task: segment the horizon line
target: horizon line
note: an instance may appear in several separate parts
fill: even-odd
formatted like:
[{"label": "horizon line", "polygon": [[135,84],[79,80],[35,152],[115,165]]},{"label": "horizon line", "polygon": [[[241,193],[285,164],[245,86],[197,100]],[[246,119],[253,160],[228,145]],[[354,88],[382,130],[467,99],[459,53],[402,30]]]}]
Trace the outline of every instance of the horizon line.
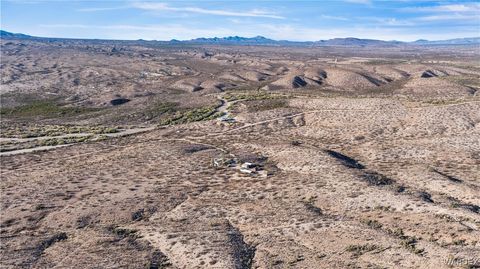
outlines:
[{"label": "horizon line", "polygon": [[32,35],[24,33],[19,33],[11,32],[0,28],[0,31],[16,35],[24,35],[29,37],[38,38],[60,39],[83,40],[97,40],[120,41],[140,41],[163,42],[183,42],[194,41],[198,39],[223,39],[235,37],[248,39],[261,38],[277,42],[305,43],[326,41],[338,39],[350,39],[367,40],[387,42],[391,42],[412,43],[419,41],[425,41],[432,42],[453,40],[462,39],[469,39],[480,38],[480,36],[469,36],[457,38],[452,38],[433,40],[426,39],[422,38],[412,41],[405,41],[393,39],[394,40],[388,40],[372,38],[360,38],[352,36],[342,37],[336,37],[328,39],[324,39],[310,40],[300,41],[284,39],[274,39],[260,35],[256,35],[251,37],[232,35],[220,37],[221,36],[208,37],[202,36],[189,39],[181,39],[181,40],[173,38],[168,40],[150,39],[120,39],[98,38],[71,37],[49,36],[40,36]]}]

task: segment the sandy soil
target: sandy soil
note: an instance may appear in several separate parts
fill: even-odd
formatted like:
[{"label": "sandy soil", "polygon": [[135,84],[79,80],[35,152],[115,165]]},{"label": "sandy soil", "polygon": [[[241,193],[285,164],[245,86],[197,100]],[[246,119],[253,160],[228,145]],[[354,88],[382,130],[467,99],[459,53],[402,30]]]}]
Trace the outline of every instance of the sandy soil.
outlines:
[{"label": "sandy soil", "polygon": [[[2,41],[2,75],[2,97],[8,110],[2,114],[2,125],[20,134],[29,126],[55,124],[90,126],[121,124],[129,127],[129,133],[118,133],[106,140],[78,142],[49,150],[1,156],[1,212],[0,251],[2,268],[477,268],[480,263],[480,131],[479,66],[468,58],[450,57],[446,48],[417,50],[414,57],[394,50],[378,49],[375,55],[361,49],[355,54],[344,48],[333,49],[233,48],[226,47],[176,48],[125,47],[114,54],[106,45],[69,44],[59,47],[49,44]],[[35,87],[37,79],[40,85],[57,85],[58,99],[46,99],[46,89]],[[228,87],[196,89],[175,87],[192,81],[198,86],[220,83]],[[42,106],[29,107],[32,101],[27,96],[48,100],[60,107]],[[59,82],[69,75],[81,75],[79,86]],[[235,121],[226,122],[210,116],[222,111]],[[304,84],[289,75],[293,69],[300,78],[317,82]],[[81,60],[73,62],[65,51],[75,51]],[[128,98],[128,102],[112,106],[111,99]],[[56,71],[32,72],[55,65]],[[101,68],[96,57],[112,64]],[[112,87],[102,84],[111,79],[116,84]],[[81,101],[67,101],[75,93]],[[420,77],[428,69],[430,77]],[[72,112],[69,107],[85,109]],[[443,62],[431,62],[435,56]]]}]

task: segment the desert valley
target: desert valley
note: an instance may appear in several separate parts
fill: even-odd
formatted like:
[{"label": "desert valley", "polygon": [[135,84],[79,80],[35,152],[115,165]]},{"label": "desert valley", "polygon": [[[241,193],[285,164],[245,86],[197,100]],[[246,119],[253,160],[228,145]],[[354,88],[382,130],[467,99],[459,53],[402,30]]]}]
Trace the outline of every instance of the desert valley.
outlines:
[{"label": "desert valley", "polygon": [[344,44],[300,46],[246,45],[199,43],[28,38],[5,34],[1,40],[1,206],[0,263],[2,268],[478,268],[480,264],[480,51],[478,45],[364,44]]}]

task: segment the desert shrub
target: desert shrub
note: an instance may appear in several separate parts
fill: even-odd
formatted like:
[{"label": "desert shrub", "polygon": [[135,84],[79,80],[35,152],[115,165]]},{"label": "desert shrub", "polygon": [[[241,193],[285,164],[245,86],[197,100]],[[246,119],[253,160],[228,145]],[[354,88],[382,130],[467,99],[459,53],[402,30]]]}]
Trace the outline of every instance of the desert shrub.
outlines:
[{"label": "desert shrub", "polygon": [[381,223],[376,220],[372,220],[368,219],[369,220],[363,220],[362,223],[364,223],[370,227],[374,229],[378,229],[382,228],[383,225]]},{"label": "desert shrub", "polygon": [[58,125],[28,125],[30,126],[10,127],[0,128],[0,133],[2,137],[10,137],[27,138],[49,136],[57,136],[66,134],[81,133],[90,133],[99,134],[112,133],[116,133],[120,131],[120,127],[91,126],[80,126]]},{"label": "desert shrub", "polygon": [[162,102],[160,103],[156,103],[148,107],[144,113],[145,117],[151,119],[158,117],[165,114],[172,113],[176,112],[178,110],[177,108],[179,104],[178,103],[170,102]]},{"label": "desert shrub", "polygon": [[222,114],[215,111],[215,107],[208,107],[198,108],[176,113],[173,116],[163,120],[160,123],[160,125],[167,125],[182,124],[192,122],[207,120],[213,119],[218,117]]},{"label": "desert shrub", "polygon": [[119,132],[118,128],[114,127],[94,127],[96,128],[92,128],[89,130],[95,134],[102,134],[115,133]]},{"label": "desert shrub", "polygon": [[57,242],[66,240],[68,237],[66,233],[64,232],[60,232],[49,237],[39,243],[35,249],[35,253],[39,256],[48,248]]},{"label": "desert shrub", "polygon": [[417,238],[413,236],[409,236],[405,235],[403,230],[400,228],[397,228],[393,229],[387,229],[386,231],[387,233],[400,239],[401,241],[400,245],[415,254],[420,255],[424,252],[424,249],[421,249],[417,248],[416,243],[417,245],[418,240]]},{"label": "desert shrub", "polygon": [[260,100],[273,99],[282,98],[286,98],[286,96],[275,94],[264,92],[256,92],[254,93],[240,93],[234,94],[236,93],[230,93],[224,96],[224,98],[228,101],[244,100],[245,101]]},{"label": "desert shrub", "polygon": [[62,106],[51,101],[35,101],[30,104],[11,108],[0,108],[0,115],[8,117],[64,117],[73,116],[88,112],[97,111],[98,108],[72,107]]},{"label": "desert shrub", "polygon": [[111,230],[112,233],[119,238],[134,237],[134,238],[139,236],[137,232],[138,232],[137,230],[133,229],[118,227],[112,227]]},{"label": "desert shrub", "polygon": [[366,244],[360,245],[354,244],[356,245],[349,245],[345,250],[349,252],[352,252],[352,255],[357,256],[359,256],[365,253],[376,250],[379,248],[377,245],[371,244]]},{"label": "desert shrub", "polygon": [[39,146],[54,146],[59,145],[76,143],[80,143],[88,141],[93,137],[91,136],[83,136],[79,137],[71,137],[57,138],[53,138],[42,140],[38,142]]},{"label": "desert shrub", "polygon": [[299,146],[303,143],[297,140],[293,140],[292,142],[291,140],[291,145],[294,146]]},{"label": "desert shrub", "polygon": [[367,171],[359,178],[371,185],[377,186],[390,185],[394,183],[394,180],[391,179],[383,175],[376,172],[371,171]]},{"label": "desert shrub", "polygon": [[416,243],[417,245],[417,239],[414,237],[407,237],[401,241],[401,245],[408,250],[415,254],[422,254],[424,251],[424,249],[421,249],[417,248]]},{"label": "desert shrub", "polygon": [[257,100],[249,101],[246,103],[248,110],[248,112],[254,112],[271,110],[281,108],[287,107],[289,105],[288,104],[287,100],[283,99],[267,99],[263,100]]},{"label": "desert shrub", "polygon": [[205,150],[212,149],[212,147],[210,146],[199,144],[190,144],[192,145],[185,146],[183,150],[184,152],[185,153],[190,154]]}]

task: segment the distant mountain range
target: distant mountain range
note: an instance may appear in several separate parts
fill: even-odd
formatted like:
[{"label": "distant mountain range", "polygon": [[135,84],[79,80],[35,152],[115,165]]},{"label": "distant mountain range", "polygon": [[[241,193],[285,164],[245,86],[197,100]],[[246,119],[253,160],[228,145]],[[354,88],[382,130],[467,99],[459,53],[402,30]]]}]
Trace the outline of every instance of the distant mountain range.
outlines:
[{"label": "distant mountain range", "polygon": [[422,39],[412,42],[410,42],[419,45],[450,45],[469,44],[480,44],[480,37],[473,37],[471,38],[461,38],[445,40],[433,41],[426,40]]},{"label": "distant mountain range", "polygon": [[[173,39],[169,41],[154,41],[136,40],[139,42],[156,42],[166,44],[193,44],[216,45],[249,45],[278,46],[389,46],[412,45],[480,45],[480,37],[464,38],[431,41],[422,39],[413,42],[391,41],[387,41],[371,39],[362,39],[350,37],[346,38],[337,38],[325,40],[313,41],[299,41],[277,40],[270,39],[262,36],[251,37],[251,38],[236,36],[228,36],[230,37],[199,38],[188,40],[177,40]],[[0,31],[0,38],[7,39],[28,39],[37,40],[41,39],[56,40],[72,40],[65,38],[50,38],[38,37],[17,33],[13,33],[1,30]],[[130,40],[127,42],[136,42],[131,40]],[[85,39],[76,39],[79,40],[87,40]]]},{"label": "distant mountain range", "polygon": [[387,41],[371,39],[362,39],[350,37],[346,38],[337,38],[325,40],[313,41],[303,41],[273,40],[262,36],[258,36],[250,38],[234,36],[220,38],[216,37],[212,38],[200,38],[182,41],[172,40],[170,42],[188,43],[211,44],[231,44],[254,45],[296,45],[319,46],[364,46],[375,45],[379,46],[400,45],[410,44],[417,45],[457,45],[480,44],[480,37],[467,38],[463,38],[444,40],[431,41],[423,39],[411,42],[393,41]]},{"label": "distant mountain range", "polygon": [[17,33],[13,33],[2,30],[0,30],[0,38],[19,38],[17,39],[26,38],[31,38],[33,37],[28,35]]}]

